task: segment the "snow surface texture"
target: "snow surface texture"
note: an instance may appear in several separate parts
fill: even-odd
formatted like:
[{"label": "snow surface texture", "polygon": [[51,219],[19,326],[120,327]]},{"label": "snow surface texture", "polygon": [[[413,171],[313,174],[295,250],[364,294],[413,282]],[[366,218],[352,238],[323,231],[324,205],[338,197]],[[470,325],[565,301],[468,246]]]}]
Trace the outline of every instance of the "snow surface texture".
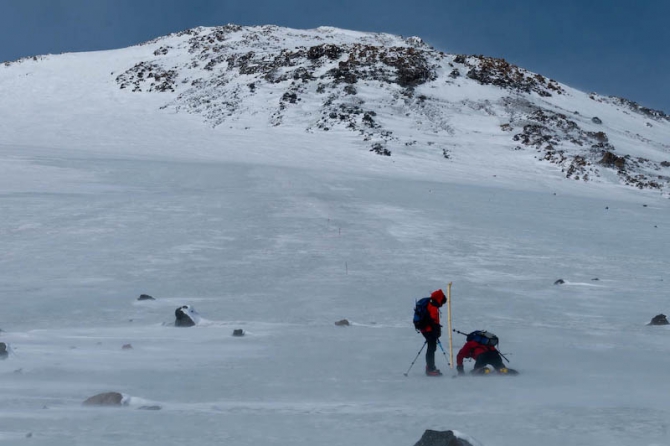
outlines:
[{"label": "snow surface texture", "polygon": [[[604,168],[588,182],[567,179],[560,165],[538,162],[536,149],[514,150],[522,108],[510,107],[508,86],[482,85],[462,74],[449,85],[435,66],[436,77],[412,88],[451,110],[417,124],[419,113],[403,100],[387,101],[397,83],[354,85],[377,114],[371,117],[395,136],[387,140],[373,131],[369,139],[345,126],[319,130],[320,107],[283,114],[279,125],[271,118],[280,105],[280,89],[251,97],[219,123],[220,111],[182,113],[200,93],[177,81],[173,93],[120,88],[118,77],[168,44],[175,64],[191,62],[192,53],[175,51],[192,38],[217,31],[203,28],[123,50],[51,56],[0,66],[0,244],[1,341],[13,346],[9,358],[0,361],[0,442],[8,444],[87,445],[269,444],[274,445],[413,445],[427,429],[456,430],[481,445],[583,445],[596,446],[661,445],[670,443],[669,328],[645,326],[654,315],[668,312],[669,202],[660,189],[622,186],[617,171]],[[655,167],[668,157],[669,126],[666,117],[633,110],[627,103],[587,95],[556,83],[545,97],[533,90],[512,94],[532,115],[541,105],[543,117],[576,139],[603,130],[618,153],[652,160]],[[522,374],[515,378],[451,379],[444,356],[438,351],[437,363],[448,376],[437,379],[424,376],[421,356],[406,378],[404,374],[423,343],[410,324],[414,300],[446,286],[452,280],[454,327],[463,331],[486,328],[500,336],[502,350]],[[419,40],[322,28],[310,31],[251,28],[288,41],[304,34],[343,46],[359,42],[422,49]],[[123,393],[129,406],[119,408],[83,408],[84,399],[107,390]],[[192,304],[203,317],[195,328],[173,327],[175,308]],[[388,158],[369,151],[375,137],[393,154]],[[578,124],[580,131],[555,116],[561,110]],[[156,301],[136,301],[143,292],[156,297]],[[333,325],[344,317],[352,323],[347,328]],[[242,41],[241,28],[226,37]],[[244,328],[245,337],[232,337],[235,328]],[[455,349],[464,339],[454,335]],[[306,96],[299,104],[315,104]]]}]

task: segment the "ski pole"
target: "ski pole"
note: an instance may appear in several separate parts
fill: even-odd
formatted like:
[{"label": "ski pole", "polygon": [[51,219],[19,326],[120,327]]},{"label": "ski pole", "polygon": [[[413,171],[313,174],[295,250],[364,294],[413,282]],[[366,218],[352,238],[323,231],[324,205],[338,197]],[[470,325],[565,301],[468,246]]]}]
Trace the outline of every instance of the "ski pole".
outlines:
[{"label": "ski pole", "polygon": [[407,377],[409,372],[418,358],[427,343],[427,341],[425,341],[421,348],[412,362],[409,368],[405,374],[403,375]]},{"label": "ski pole", "polygon": [[449,282],[447,286],[447,299],[448,317],[449,339],[449,351],[450,349],[449,358],[449,364],[450,368],[453,368],[453,348],[452,327],[452,323],[451,300],[451,290],[452,282]]},{"label": "ski pole", "polygon": [[452,368],[451,365],[451,364],[441,343],[438,338],[437,343],[442,351],[445,358],[449,367]]}]

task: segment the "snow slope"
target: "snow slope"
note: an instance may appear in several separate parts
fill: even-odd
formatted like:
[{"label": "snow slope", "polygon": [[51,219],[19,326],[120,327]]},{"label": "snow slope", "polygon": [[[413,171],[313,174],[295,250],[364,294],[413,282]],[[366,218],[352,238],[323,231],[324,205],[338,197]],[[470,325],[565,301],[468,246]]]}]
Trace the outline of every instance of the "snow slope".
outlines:
[{"label": "snow slope", "polygon": [[[618,182],[667,194],[670,169],[670,118],[662,112],[645,109],[630,101],[587,94],[494,58],[445,54],[428,46],[418,38],[354,32],[326,27],[310,30],[228,25],[224,27],[191,29],[126,49],[96,53],[50,56],[7,63],[0,70],[0,87],[8,116],[0,125],[14,144],[49,145],[61,135],[70,147],[90,149],[90,140],[121,140],[131,154],[159,151],[168,156],[186,152],[189,157],[245,160],[251,152],[270,164],[284,163],[285,150],[257,146],[265,142],[255,134],[272,132],[272,141],[293,144],[297,131],[309,153],[320,149],[324,156],[345,160],[345,168],[385,164],[380,160],[368,162],[363,150],[388,156],[410,170],[423,171],[426,164],[442,169],[479,174],[477,181],[499,174],[533,175],[537,181],[561,175],[581,182]],[[213,141],[202,135],[196,141],[173,129],[193,123],[200,132],[202,121],[216,128]],[[144,133],[156,141],[144,146],[128,128],[132,123],[145,125]],[[150,123],[155,114],[160,112],[164,129]],[[31,126],[43,129],[36,135]]]},{"label": "snow slope", "polygon": [[[426,429],[455,429],[486,445],[661,445],[669,442],[669,328],[645,326],[654,314],[668,312],[669,235],[666,190],[624,186],[616,170],[599,167],[600,176],[586,182],[567,178],[560,164],[537,161],[548,152],[512,140],[532,113],[568,113],[585,133],[605,130],[617,153],[646,158],[658,166],[667,158],[668,122],[558,84],[565,92],[546,97],[478,83],[463,74],[451,83],[416,85],[413,95],[434,98],[432,119],[403,100],[389,103],[389,96],[407,89],[392,82],[357,81],[357,92],[382,128],[363,135],[346,127],[318,128],[322,110],[317,92],[305,92],[296,111],[287,104],[279,126],[272,120],[291,81],[259,83],[258,91],[222,122],[186,106],[203,93],[178,82],[174,93],[121,90],[117,77],[141,62],[165,56],[180,66],[193,61],[188,40],[218,31],[204,28],[126,49],[96,53],[53,55],[0,67],[0,296],[2,307],[0,341],[12,345],[12,355],[0,364],[0,443],[60,445],[156,444],[413,445]],[[423,357],[404,375],[423,342],[410,323],[413,301],[452,281],[454,329],[488,329],[500,337],[502,350],[523,375],[512,379],[451,379],[447,362],[438,350],[437,362],[448,375],[438,380],[422,375]],[[357,43],[422,48],[418,40],[330,29],[303,31],[260,26],[227,34],[241,52],[256,37],[272,53],[299,39],[333,38],[338,45]],[[129,397],[129,407],[110,409],[80,406],[89,395],[115,390]],[[192,304],[204,319],[194,328],[174,328],[174,309]],[[583,153],[558,130],[566,155]],[[369,151],[373,142],[384,143],[391,157]],[[136,301],[141,292],[153,295],[156,301]],[[344,317],[353,323],[348,328],[333,325]],[[245,337],[232,337],[235,328],[244,328]],[[167,56],[152,53],[169,44]],[[229,82],[243,82],[234,70]],[[162,410],[137,410],[158,404]],[[386,141],[380,131],[394,131]],[[455,334],[455,349],[464,340]]]}]

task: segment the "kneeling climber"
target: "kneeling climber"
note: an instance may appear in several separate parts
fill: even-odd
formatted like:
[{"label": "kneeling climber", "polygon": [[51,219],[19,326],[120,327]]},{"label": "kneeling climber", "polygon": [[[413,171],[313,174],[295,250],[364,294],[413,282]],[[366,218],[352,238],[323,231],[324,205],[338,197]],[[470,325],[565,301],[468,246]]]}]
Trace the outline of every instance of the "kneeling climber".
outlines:
[{"label": "kneeling climber", "polygon": [[463,360],[466,358],[471,358],[475,360],[475,364],[472,372],[473,374],[484,373],[488,371],[487,365],[491,365],[495,370],[501,373],[506,373],[507,370],[504,365],[501,355],[496,348],[498,344],[498,339],[496,335],[485,331],[478,330],[467,335],[467,341],[457,354],[457,370],[459,375],[464,374]]}]

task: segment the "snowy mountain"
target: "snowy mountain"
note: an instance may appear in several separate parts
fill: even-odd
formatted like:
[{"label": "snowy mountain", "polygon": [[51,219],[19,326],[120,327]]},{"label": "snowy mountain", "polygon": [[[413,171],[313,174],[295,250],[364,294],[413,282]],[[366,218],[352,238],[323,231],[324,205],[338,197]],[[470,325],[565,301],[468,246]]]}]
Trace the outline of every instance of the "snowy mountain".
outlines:
[{"label": "snowy mountain", "polygon": [[[584,93],[501,60],[487,57],[445,54],[426,45],[420,38],[356,32],[327,27],[310,30],[294,30],[274,26],[248,27],[229,25],[215,28],[196,28],[162,37],[132,48],[96,55],[67,55],[42,57],[6,63],[1,75],[3,90],[14,90],[21,100],[31,102],[35,86],[28,75],[51,74],[54,66],[74,63],[59,88],[71,89],[73,97],[95,68],[104,66],[104,76],[96,80],[109,96],[116,87],[140,101],[149,94],[157,96],[162,112],[192,113],[214,127],[246,129],[251,133],[278,126],[317,135],[320,140],[327,139],[387,156],[428,157],[436,162],[473,164],[483,157],[496,164],[498,173],[537,168],[539,162],[553,165],[544,175],[558,174],[579,181],[618,181],[638,188],[659,190],[667,195],[670,178],[670,116],[627,100]],[[86,108],[110,107],[107,101],[89,101]],[[19,86],[15,84],[20,76],[28,76]],[[87,69],[76,68],[73,59]]]},{"label": "snowy mountain", "polygon": [[[668,173],[669,117],[626,100],[584,93],[496,58],[442,54],[417,39],[325,28],[312,30],[230,26],[188,30],[122,50],[42,56],[0,64],[0,444],[81,445],[363,445],[412,446],[429,430],[452,430],[475,446],[656,446],[669,444],[670,326],[647,325],[654,316],[670,311],[667,284],[670,279]],[[501,350],[521,375],[451,378],[454,355],[466,341],[458,332],[448,338],[446,309],[442,310],[444,353],[438,349],[436,360],[445,376],[426,377],[423,339],[411,323],[415,301],[452,282],[452,327],[464,332],[483,328],[499,336]],[[176,327],[177,308],[190,319]],[[95,400],[119,407],[96,407]]]}]

